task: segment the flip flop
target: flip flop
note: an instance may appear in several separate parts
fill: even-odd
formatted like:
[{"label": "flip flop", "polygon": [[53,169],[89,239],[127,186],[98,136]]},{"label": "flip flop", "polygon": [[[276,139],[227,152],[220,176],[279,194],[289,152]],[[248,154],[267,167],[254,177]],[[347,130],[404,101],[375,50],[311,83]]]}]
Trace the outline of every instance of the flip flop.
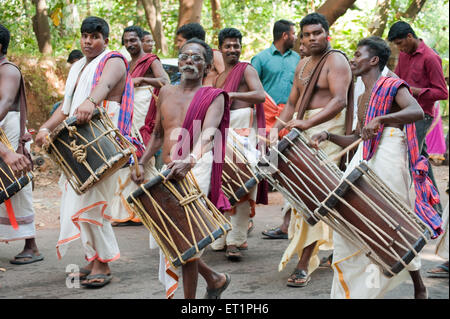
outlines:
[{"label": "flip flop", "polygon": [[88,275],[86,278],[86,280],[98,279],[103,279],[103,281],[101,282],[81,282],[81,285],[87,288],[99,288],[103,287],[108,284],[109,284],[112,278],[112,275],[110,274],[97,274],[93,275]]},{"label": "flip flop", "polygon": [[[27,253],[23,253],[16,255],[13,260],[10,260],[10,263],[13,264],[19,265],[28,264],[40,261],[44,259],[43,255],[42,254],[38,255]],[[31,258],[28,260],[21,260],[19,259],[24,259],[26,258]]]},{"label": "flip flop", "polygon": [[221,299],[221,295],[227,288],[228,287],[231,280],[231,276],[229,274],[225,273],[226,279],[226,281],[222,287],[215,289],[210,289],[212,290],[207,289],[204,299]]},{"label": "flip flop", "polygon": [[[79,268],[81,269],[77,272],[82,275],[77,276],[79,277],[79,280],[84,280],[91,272],[91,271],[85,268]],[[74,274],[76,273],[70,273],[66,276],[69,277],[70,277],[71,280],[74,280],[76,276]]]},{"label": "flip flop", "polygon": [[113,222],[112,225],[113,227],[117,227],[134,226],[140,226],[144,224],[141,222],[136,222],[129,220],[130,221],[122,222]]},{"label": "flip flop", "polygon": [[[311,278],[305,270],[303,270],[295,269],[294,271],[289,278],[296,276],[293,278],[293,282],[287,282],[287,286],[292,287],[303,287],[307,286],[307,285],[311,279]],[[305,281],[300,283],[296,283],[296,279],[297,281],[299,279],[305,279]]]},{"label": "flip flop", "polygon": [[447,265],[443,264],[442,264],[440,265],[439,265],[434,268],[427,271],[428,277],[435,278],[448,278],[449,276],[449,270]]},{"label": "flip flop", "polygon": [[225,255],[229,260],[234,261],[240,261],[242,256],[240,251],[238,247],[234,246],[227,246],[227,248],[225,254]]},{"label": "flip flop", "polygon": [[277,227],[272,229],[263,231],[262,234],[268,237],[265,239],[288,239],[288,234],[281,231],[280,227]]}]

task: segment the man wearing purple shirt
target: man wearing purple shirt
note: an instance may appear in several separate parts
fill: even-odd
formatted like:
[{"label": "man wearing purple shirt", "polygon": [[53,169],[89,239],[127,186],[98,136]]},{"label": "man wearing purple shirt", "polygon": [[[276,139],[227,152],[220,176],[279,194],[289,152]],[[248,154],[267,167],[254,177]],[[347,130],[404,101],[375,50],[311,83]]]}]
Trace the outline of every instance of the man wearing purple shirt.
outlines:
[{"label": "man wearing purple shirt", "polygon": [[[433,108],[436,101],[448,99],[448,92],[442,69],[442,62],[440,57],[420,39],[416,35],[411,26],[407,22],[399,21],[392,25],[388,34],[388,40],[396,45],[400,51],[398,62],[395,72],[399,77],[408,83],[413,94],[425,113],[424,119],[416,122],[416,132],[419,146],[419,150],[422,155],[428,158],[426,141],[425,140],[426,134],[430,127],[433,121]],[[437,187],[431,165],[429,165],[429,175],[433,183]],[[434,207],[442,216],[442,206],[439,204]]]}]

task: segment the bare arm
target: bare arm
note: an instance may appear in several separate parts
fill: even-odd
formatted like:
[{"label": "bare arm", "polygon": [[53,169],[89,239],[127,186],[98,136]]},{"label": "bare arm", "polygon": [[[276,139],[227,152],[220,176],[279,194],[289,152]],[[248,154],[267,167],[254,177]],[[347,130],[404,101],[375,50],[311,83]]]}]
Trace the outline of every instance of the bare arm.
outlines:
[{"label": "bare arm", "polygon": [[168,167],[172,172],[166,177],[180,180],[197,164],[195,158],[198,159],[212,148],[215,135],[223,117],[224,109],[224,96],[221,94],[213,101],[206,114],[203,123],[201,136],[194,144],[191,154],[194,155],[188,157],[189,161],[179,161],[170,163]]},{"label": "bare arm", "polygon": [[370,139],[376,136],[379,130],[380,125],[397,124],[408,124],[420,120],[424,118],[424,113],[422,109],[418,103],[410,93],[406,87],[403,86],[398,89],[395,99],[396,104],[402,109],[397,112],[388,113],[388,114],[381,116],[375,118],[362,129],[361,136],[364,140]]},{"label": "bare arm", "polygon": [[265,100],[265,96],[263,87],[261,82],[259,79],[257,71],[250,65],[244,70],[244,79],[249,89],[249,92],[230,92],[229,94],[230,98],[244,101],[249,103],[256,104],[263,103]]},{"label": "bare arm", "polygon": [[154,76],[155,77],[146,77],[134,78],[133,81],[135,84],[135,86],[137,82],[140,85],[146,84],[158,88],[160,88],[165,85],[170,83],[170,81],[166,72],[165,72],[161,62],[157,59],[151,64],[151,69]]},{"label": "bare arm", "polygon": [[[110,58],[106,63],[101,76],[98,83],[94,89],[91,93],[91,98],[98,104],[102,101],[107,98],[112,89],[114,89],[119,82],[126,77],[127,70],[126,70],[124,62],[121,58]],[[74,113],[77,117],[77,122],[80,124],[88,122],[91,118],[96,105],[87,99],[79,105]]]},{"label": "bare arm", "polygon": [[8,64],[1,66],[0,79],[0,121],[2,121],[9,111],[13,104],[19,91],[20,87],[20,80],[21,78],[19,70],[15,66]]},{"label": "bare arm", "polygon": [[213,57],[214,55],[213,61],[216,72],[218,74],[222,73],[225,69],[225,67],[222,55],[219,51],[213,51]]},{"label": "bare arm", "polygon": [[322,111],[307,120],[292,120],[287,126],[288,129],[295,127],[299,128],[301,130],[306,130],[332,119],[347,106],[348,100],[348,90],[352,80],[352,73],[348,62],[342,54],[337,53],[330,55],[326,63],[328,67],[327,81],[329,85],[329,91],[332,97],[322,110]]}]

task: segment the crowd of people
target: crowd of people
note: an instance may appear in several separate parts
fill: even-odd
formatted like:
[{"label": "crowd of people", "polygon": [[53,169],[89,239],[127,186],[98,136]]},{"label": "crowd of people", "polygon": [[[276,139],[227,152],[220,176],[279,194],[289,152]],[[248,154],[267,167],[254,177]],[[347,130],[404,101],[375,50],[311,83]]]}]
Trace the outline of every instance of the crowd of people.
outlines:
[{"label": "crowd of people", "polygon": [[[121,168],[82,194],[78,194],[63,173],[59,182],[61,192],[60,233],[56,248],[57,258],[62,259],[71,243],[80,238],[87,264],[68,277],[80,279],[83,287],[103,287],[112,281],[110,264],[121,257],[113,226],[142,224],[142,219],[125,203],[132,190],[169,168],[168,180],[182,180],[191,171],[201,190],[231,224],[231,230],[210,244],[210,249],[221,252],[232,262],[245,262],[245,250],[250,249],[247,239],[258,213],[257,204],[267,205],[269,186],[265,180],[251,188],[246,196],[232,206],[220,187],[224,154],[213,150],[226,148],[237,133],[252,149],[261,149],[261,140],[274,145],[294,128],[304,132],[310,139],[311,147],[321,149],[346,176],[363,160],[406,203],[411,206],[432,231],[432,237],[440,240],[436,253],[447,261],[428,272],[432,276],[448,277],[448,206],[443,209],[427,151],[427,133],[436,117],[435,104],[449,97],[440,57],[419,38],[408,23],[400,21],[390,27],[388,41],[399,47],[400,53],[396,70],[389,70],[386,65],[392,52],[386,40],[373,36],[359,40],[352,58],[331,47],[329,24],[323,15],[311,12],[301,20],[299,27],[287,20],[279,20],[273,25],[273,44],[253,57],[250,63],[240,61],[243,35],[237,28],[223,28],[218,35],[218,49],[212,49],[205,41],[205,31],[199,23],[186,24],[177,30],[175,44],[178,49],[179,81],[172,83],[158,56],[152,53],[154,44],[152,35],[136,25],[123,29],[122,44],[132,59],[128,61],[121,53],[108,49],[109,25],[103,18],[89,17],[83,20],[80,32],[81,51],[72,51],[67,61],[71,66],[67,79],[64,99],[53,107],[50,117],[40,128],[33,142],[43,147],[49,140],[49,134],[70,116],[77,116],[77,125],[88,124],[96,107],[103,107],[121,134],[134,142],[138,156],[137,169]],[[298,263],[286,282],[288,287],[306,287],[310,282],[312,273],[322,264],[331,267],[334,273],[330,298],[378,298],[409,277],[414,281],[414,298],[425,299],[428,293],[421,276],[420,256],[415,257],[402,272],[393,277],[381,276],[378,287],[367,288],[368,272],[364,271],[373,262],[348,240],[321,220],[312,227],[286,197],[280,225],[262,232],[267,239],[291,240],[279,263],[280,272],[292,258],[298,258]],[[18,176],[33,169],[27,151],[31,140],[19,123],[26,120],[26,102],[23,81],[19,68],[6,59],[10,36],[6,27],[0,24],[0,126],[12,145],[12,150],[0,142],[0,157]],[[0,241],[25,240],[25,247],[10,263],[27,264],[44,260],[37,247],[31,183],[0,206]],[[201,258],[201,250],[180,267],[185,298],[195,298],[199,273],[208,284],[204,298],[217,300],[232,283],[231,275],[213,270]],[[160,251],[160,279],[165,286],[167,298],[172,298],[178,286],[179,273]],[[192,133],[195,120],[201,122],[201,138],[194,134],[186,139],[177,133],[180,128]],[[361,137],[362,141],[354,152],[341,153]],[[318,256],[319,250],[333,250],[333,254],[321,261]],[[301,42],[298,54],[293,50],[298,34]],[[188,153],[174,152],[187,142]],[[416,199],[409,198],[411,185],[415,187]]]}]

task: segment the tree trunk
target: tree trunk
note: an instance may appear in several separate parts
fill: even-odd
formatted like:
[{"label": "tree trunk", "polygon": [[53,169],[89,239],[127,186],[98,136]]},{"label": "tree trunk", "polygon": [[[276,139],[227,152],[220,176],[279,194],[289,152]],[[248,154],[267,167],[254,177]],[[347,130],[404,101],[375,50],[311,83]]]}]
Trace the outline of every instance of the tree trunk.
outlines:
[{"label": "tree trunk", "polygon": [[357,1],[355,0],[327,0],[324,4],[317,9],[317,12],[325,16],[330,26],[341,16],[345,14],[345,12]]},{"label": "tree trunk", "polygon": [[188,23],[199,23],[200,21],[203,2],[203,0],[179,0],[180,6],[179,4],[179,9],[178,24],[177,29],[182,26]]},{"label": "tree trunk", "polygon": [[377,3],[377,7],[378,9],[372,22],[370,26],[369,27],[369,33],[372,35],[382,37],[384,31],[387,23],[387,19],[388,19],[391,1],[389,0],[378,0]]},{"label": "tree trunk", "polygon": [[419,12],[420,12],[426,1],[427,0],[412,0],[411,4],[410,5],[405,12],[405,13],[402,14],[402,17],[406,19],[410,19],[414,20]]},{"label": "tree trunk", "polygon": [[221,17],[219,12],[220,10],[220,0],[211,0],[211,7],[213,24],[214,34],[213,38],[213,42],[216,46],[218,45],[218,41],[217,36],[222,27],[221,24]]},{"label": "tree trunk", "polygon": [[36,36],[40,52],[44,54],[51,54],[52,52],[50,29],[48,20],[48,16],[46,2],[45,0],[32,0],[36,8],[36,13],[32,19],[33,25],[33,29]]},{"label": "tree trunk", "polygon": [[165,56],[168,52],[168,47],[166,38],[165,38],[162,26],[161,9],[161,4],[160,0],[141,0],[144,7],[146,17],[152,34],[155,42],[156,50],[161,52]]}]

